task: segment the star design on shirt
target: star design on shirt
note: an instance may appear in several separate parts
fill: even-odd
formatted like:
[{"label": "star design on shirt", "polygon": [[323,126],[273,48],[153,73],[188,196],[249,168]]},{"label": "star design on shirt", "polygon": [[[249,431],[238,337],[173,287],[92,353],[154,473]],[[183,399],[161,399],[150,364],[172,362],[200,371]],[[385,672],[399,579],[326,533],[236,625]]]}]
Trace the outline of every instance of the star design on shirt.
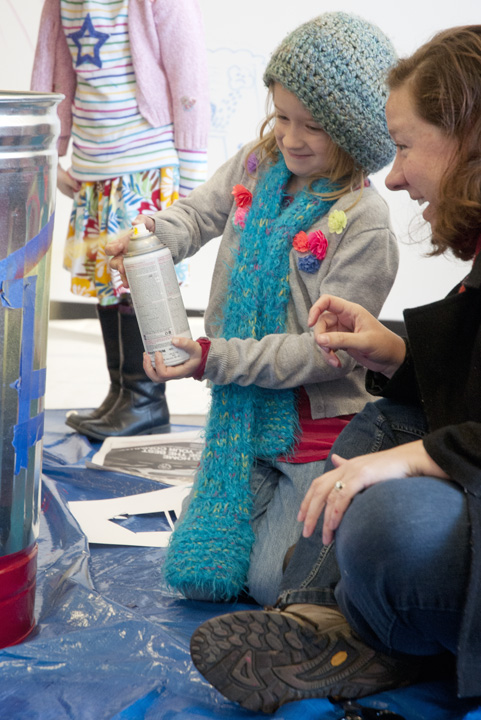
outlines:
[{"label": "star design on shirt", "polygon": [[[102,63],[100,56],[100,49],[109,37],[110,34],[96,31],[88,13],[82,25],[79,30],[68,35],[74,42],[78,49],[78,53],[76,62],[76,66],[87,63],[92,63],[101,69]],[[82,41],[88,40],[84,44],[89,50],[93,50],[93,54],[84,52]],[[90,39],[95,38],[98,41],[93,45],[91,45]]]}]

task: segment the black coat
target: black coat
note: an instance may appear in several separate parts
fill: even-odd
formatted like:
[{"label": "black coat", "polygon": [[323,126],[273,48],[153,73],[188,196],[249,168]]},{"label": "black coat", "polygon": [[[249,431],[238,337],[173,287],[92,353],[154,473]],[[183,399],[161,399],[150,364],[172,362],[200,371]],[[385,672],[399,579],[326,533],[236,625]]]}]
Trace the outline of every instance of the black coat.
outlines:
[{"label": "black coat", "polygon": [[444,300],[404,311],[407,336],[407,353],[405,362],[390,381],[382,381],[378,374],[368,372],[367,387],[371,392],[396,399],[403,402],[422,404],[430,429],[423,442],[428,454],[453,480],[465,489],[471,526],[471,571],[459,640],[457,660],[458,692],[460,696],[481,696],[481,252],[464,282],[465,292],[459,292],[459,285]]}]

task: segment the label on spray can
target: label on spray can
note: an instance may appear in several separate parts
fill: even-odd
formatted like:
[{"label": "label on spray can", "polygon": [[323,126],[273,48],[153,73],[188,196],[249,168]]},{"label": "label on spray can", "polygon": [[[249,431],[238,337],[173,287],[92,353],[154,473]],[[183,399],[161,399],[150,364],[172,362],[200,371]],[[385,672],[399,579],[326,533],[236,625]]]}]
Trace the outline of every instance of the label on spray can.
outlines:
[{"label": "label on spray can", "polygon": [[173,345],[171,341],[172,336],[192,338],[175,268],[170,250],[162,244],[156,236],[148,231],[144,224],[134,226],[132,237],[124,257],[124,265],[131,292],[132,301],[145,348],[155,367],[155,352],[160,351],[167,366],[179,365],[189,359],[189,354]]}]

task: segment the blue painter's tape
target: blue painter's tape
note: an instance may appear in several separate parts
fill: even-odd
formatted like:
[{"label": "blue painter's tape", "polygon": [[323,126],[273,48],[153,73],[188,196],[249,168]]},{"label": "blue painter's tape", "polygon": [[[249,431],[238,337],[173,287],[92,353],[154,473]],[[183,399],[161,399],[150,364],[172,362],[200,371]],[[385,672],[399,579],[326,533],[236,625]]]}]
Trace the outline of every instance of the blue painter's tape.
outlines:
[{"label": "blue painter's tape", "polygon": [[20,280],[6,281],[1,284],[0,295],[0,300],[2,305],[7,308],[21,308],[23,301],[23,289],[24,283],[23,279],[18,279]]},{"label": "blue painter's tape", "polygon": [[28,448],[32,447],[43,438],[44,432],[44,412],[42,412],[32,418],[29,418],[26,422],[20,423],[14,426],[14,437],[12,443],[16,451],[15,462],[15,475],[18,475],[22,467],[27,470],[28,464]]},{"label": "blue painter's tape", "polygon": [[20,364],[20,379],[18,411],[18,423],[26,422],[30,416],[30,402],[33,397],[31,390],[32,386],[35,339],[35,304],[37,280],[37,276],[31,276],[24,279],[22,330]]},{"label": "blue painter's tape", "polygon": [[46,384],[46,369],[33,370],[35,342],[35,311],[37,275],[25,276],[36,267],[48,251],[51,245],[53,235],[54,217],[52,213],[50,220],[26,246],[16,251],[0,262],[0,300],[5,309],[22,309],[22,341],[19,374],[19,378],[12,385],[18,393],[18,421],[14,428],[13,445],[16,451],[15,464],[15,475],[19,473],[21,468],[28,469],[28,449],[41,440],[44,432],[44,412],[30,418],[31,402],[44,396]]},{"label": "blue painter's tape", "polygon": [[20,248],[0,261],[0,282],[3,286],[4,281],[23,278],[37,265],[47,252],[51,244],[53,236],[54,214],[52,214],[48,222],[35,237],[30,240],[24,247]]},{"label": "blue painter's tape", "polygon": [[17,423],[13,429],[13,439],[12,444],[15,449],[15,476],[19,473],[22,468],[27,469],[28,465],[28,448],[32,447],[38,443],[43,437],[45,413],[42,412],[22,423]]}]

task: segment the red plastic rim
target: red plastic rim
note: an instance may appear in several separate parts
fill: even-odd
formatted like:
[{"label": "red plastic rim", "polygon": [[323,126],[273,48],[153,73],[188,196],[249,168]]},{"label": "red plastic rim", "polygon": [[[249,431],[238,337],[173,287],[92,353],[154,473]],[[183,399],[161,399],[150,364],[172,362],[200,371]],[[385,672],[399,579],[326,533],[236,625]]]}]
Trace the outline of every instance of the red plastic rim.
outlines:
[{"label": "red plastic rim", "polygon": [[25,639],[35,626],[34,610],[38,545],[34,544],[23,550],[0,558],[0,648],[20,643]]}]

